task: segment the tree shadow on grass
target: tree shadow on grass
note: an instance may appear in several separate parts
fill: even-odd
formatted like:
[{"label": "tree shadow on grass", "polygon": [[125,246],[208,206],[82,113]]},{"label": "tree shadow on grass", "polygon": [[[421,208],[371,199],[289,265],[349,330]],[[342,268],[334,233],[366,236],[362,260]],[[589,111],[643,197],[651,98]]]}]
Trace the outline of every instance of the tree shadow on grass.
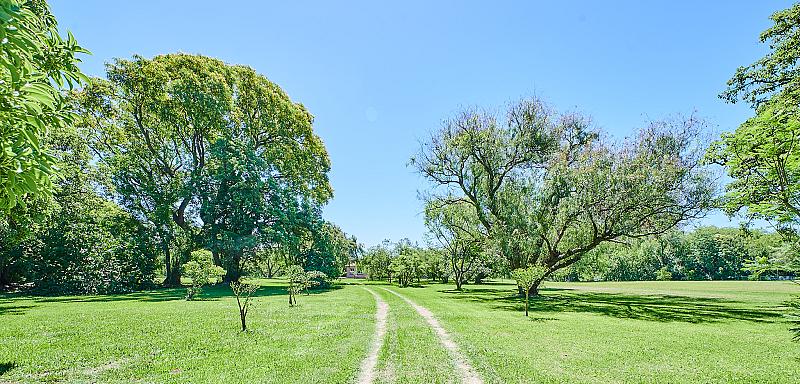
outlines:
[{"label": "tree shadow on grass", "polygon": [[[99,295],[83,296],[64,296],[44,297],[36,298],[34,302],[41,303],[60,303],[103,302],[133,301],[144,302],[162,302],[180,300],[185,300],[186,292],[186,287],[182,288],[166,288],[122,294]],[[213,301],[228,297],[234,297],[230,287],[224,284],[218,284],[216,285],[204,287],[202,294],[195,298],[195,301]],[[251,297],[267,297],[272,296],[287,295],[286,287],[281,285],[261,285]],[[335,285],[330,287],[309,290],[309,294],[314,295],[337,290],[343,288],[339,285]]]},{"label": "tree shadow on grass", "polygon": [[9,371],[17,367],[18,365],[14,362],[0,362],[0,376],[2,376]]},{"label": "tree shadow on grass", "polygon": [[14,305],[6,306],[0,305],[0,315],[21,315],[26,313],[30,309],[36,307],[33,305]]},{"label": "tree shadow on grass", "polygon": [[[729,320],[741,320],[755,322],[774,322],[783,321],[783,313],[778,309],[758,307],[743,302],[716,298],[708,298],[664,295],[636,295],[580,291],[568,289],[542,289],[542,296],[530,298],[530,311],[540,315],[548,313],[567,312],[591,313],[620,318],[665,322],[707,323]],[[451,298],[489,304],[494,308],[522,312],[524,308],[524,299],[508,289],[499,289],[489,288],[462,291],[441,291]]]}]

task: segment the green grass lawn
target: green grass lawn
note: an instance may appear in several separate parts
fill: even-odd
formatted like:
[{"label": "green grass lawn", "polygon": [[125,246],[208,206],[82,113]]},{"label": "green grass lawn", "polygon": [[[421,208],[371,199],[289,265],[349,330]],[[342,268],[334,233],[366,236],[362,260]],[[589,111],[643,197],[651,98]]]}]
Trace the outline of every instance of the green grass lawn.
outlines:
[{"label": "green grass lawn", "polygon": [[780,306],[799,289],[789,282],[720,281],[713,282],[548,283],[541,298],[531,300],[531,317],[523,317],[523,301],[515,296],[513,285],[500,283],[480,286],[467,286],[464,292],[453,291],[451,286],[430,285],[425,288],[396,288],[399,292],[433,311],[451,332],[487,382],[522,383],[538,382],[561,383],[629,382],[692,383],[795,383],[800,382],[800,344],[790,342],[792,337]]},{"label": "green grass lawn", "polygon": [[[530,318],[522,316],[522,304],[510,283],[504,282],[468,287],[462,292],[453,291],[450,285],[430,284],[423,288],[391,288],[433,312],[487,383],[574,382],[631,382],[692,383],[700,382],[797,383],[800,376],[800,343],[792,343],[786,319],[782,317],[782,303],[799,290],[789,282],[641,282],[619,283],[549,283],[539,299],[532,300]],[[250,332],[240,334],[235,301],[224,287],[209,289],[202,301],[183,301],[183,290],[162,290],[124,295],[52,297],[0,296],[0,383],[66,382],[71,383],[219,383],[352,383],[373,338],[375,302],[371,294],[356,284],[343,284],[335,289],[299,297],[299,307],[289,308],[281,281],[264,281],[248,320]],[[372,287],[389,305],[387,335],[378,359],[378,383],[440,383],[457,381],[450,358],[424,320],[407,303],[377,286]]]},{"label": "green grass lawn", "polygon": [[271,281],[261,288],[248,318],[248,333],[240,334],[237,305],[228,288],[210,288],[202,301],[183,301],[184,290],[161,290],[152,292],[110,296],[35,298],[0,297],[0,374],[0,382],[141,383],[277,383],[346,382],[356,375],[359,364],[371,340],[374,327],[374,300],[369,293],[358,287],[350,286],[298,298],[299,307],[289,308],[283,284]]}]

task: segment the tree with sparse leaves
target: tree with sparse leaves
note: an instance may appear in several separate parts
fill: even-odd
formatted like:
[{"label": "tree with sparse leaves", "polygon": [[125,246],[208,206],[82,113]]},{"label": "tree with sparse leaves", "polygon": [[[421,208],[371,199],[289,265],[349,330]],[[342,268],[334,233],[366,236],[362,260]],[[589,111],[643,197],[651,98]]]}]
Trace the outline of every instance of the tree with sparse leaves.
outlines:
[{"label": "tree with sparse leaves", "polygon": [[[532,265],[542,265],[548,269],[541,279],[576,262],[600,244],[661,234],[705,213],[710,207],[715,186],[701,160],[705,148],[699,137],[704,123],[694,118],[651,123],[634,136],[619,143],[609,143],[591,125],[588,119],[577,114],[556,114],[537,98],[512,104],[504,117],[478,110],[467,110],[444,122],[442,128],[433,134],[411,163],[434,185],[430,198],[451,204],[468,204],[487,235],[487,242],[503,256],[509,270]],[[541,280],[531,287],[534,291]]]},{"label": "tree with sparse leaves", "polygon": [[240,317],[241,327],[241,331],[244,332],[247,330],[246,319],[249,310],[252,305],[252,295],[258,290],[258,285],[235,281],[230,283],[230,286],[236,298]]},{"label": "tree with sparse leaves", "polygon": [[485,238],[484,234],[474,212],[469,205],[465,203],[447,204],[439,200],[434,200],[427,203],[425,211],[425,223],[433,237],[440,245],[447,262],[447,266],[456,285],[456,290],[461,290],[464,283],[482,263],[481,257],[482,253],[481,247]]}]

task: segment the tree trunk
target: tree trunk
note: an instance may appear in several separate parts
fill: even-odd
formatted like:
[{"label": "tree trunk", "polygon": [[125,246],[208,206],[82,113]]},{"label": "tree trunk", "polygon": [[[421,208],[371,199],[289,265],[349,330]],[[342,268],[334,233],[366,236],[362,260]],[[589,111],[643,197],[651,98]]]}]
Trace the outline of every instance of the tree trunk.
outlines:
[{"label": "tree trunk", "polygon": [[11,281],[10,282],[11,278],[9,268],[6,266],[0,266],[0,290],[2,290],[6,287],[10,285]]},{"label": "tree trunk", "polygon": [[525,316],[528,317],[529,307],[529,293],[526,293],[525,298]]},{"label": "tree trunk", "polygon": [[241,267],[240,263],[241,259],[241,254],[235,251],[230,257],[230,259],[226,266],[226,274],[224,278],[224,283],[228,284],[232,282],[238,281],[241,277]]},{"label": "tree trunk", "polygon": [[246,316],[243,310],[240,309],[240,316],[241,322],[242,332],[245,332],[246,330]]},{"label": "tree trunk", "polygon": [[214,265],[225,268],[224,267],[222,264],[221,258],[218,251],[216,250],[212,250],[212,257]]},{"label": "tree trunk", "polygon": [[178,263],[173,264],[172,255],[168,244],[162,244],[162,249],[164,253],[165,269],[165,279],[162,284],[163,286],[168,287],[176,287],[180,286],[180,271]]}]

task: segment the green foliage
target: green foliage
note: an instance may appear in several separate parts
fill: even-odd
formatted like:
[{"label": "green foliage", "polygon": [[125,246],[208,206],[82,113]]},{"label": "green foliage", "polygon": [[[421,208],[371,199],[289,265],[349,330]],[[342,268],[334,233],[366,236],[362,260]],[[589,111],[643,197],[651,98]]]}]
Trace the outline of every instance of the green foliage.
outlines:
[{"label": "green foliage", "polygon": [[225,275],[225,270],[218,266],[214,265],[211,252],[207,250],[192,251],[192,260],[183,265],[183,275],[191,280],[191,285],[187,289],[186,300],[192,300],[198,295],[202,293],[202,286],[215,283],[219,280],[218,279]]},{"label": "green foliage", "polygon": [[355,237],[349,236],[337,226],[329,222],[323,222],[321,225],[315,228],[312,234],[313,237],[304,253],[304,265],[307,270],[323,272],[329,278],[334,278],[338,277],[343,273],[345,265],[352,259],[356,259],[361,251],[361,247],[358,243]]},{"label": "green foliage", "polygon": [[504,258],[507,271],[533,264],[545,266],[549,274],[569,266],[603,243],[646,237],[663,233],[703,214],[711,205],[715,185],[701,162],[704,149],[698,138],[704,124],[694,118],[650,123],[633,137],[619,144],[608,143],[585,117],[575,114],[556,114],[539,100],[534,99],[512,104],[503,118],[489,112],[467,110],[444,122],[442,128],[432,136],[411,163],[435,186],[428,200],[451,205],[468,204],[481,227],[485,243],[493,245],[494,251]]},{"label": "green foliage", "polygon": [[100,160],[100,165],[111,177],[110,190],[127,211],[147,222],[159,244],[167,273],[166,284],[177,284],[181,262],[187,258],[189,249],[201,247],[214,251],[215,263],[227,269],[226,281],[238,280],[246,262],[259,255],[257,250],[265,246],[280,245],[297,246],[305,241],[303,237],[314,222],[321,221],[318,208],[331,197],[332,191],[327,178],[330,162],[322,141],[313,132],[313,118],[303,105],[292,102],[278,86],[248,67],[226,64],[218,60],[198,55],[170,54],[147,59],[136,55],[130,60],[118,59],[107,66],[107,80],[93,79],[90,85],[76,96],[83,125],[91,133],[90,144]]},{"label": "green foliage", "polygon": [[44,0],[0,0],[0,104],[0,181],[0,209],[8,210],[21,203],[26,203],[26,195],[35,199],[48,195],[53,191],[50,176],[56,174],[55,161],[44,144],[47,131],[70,125],[74,117],[67,108],[62,91],[80,84],[86,79],[76,65],[81,61],[74,55],[88,52],[79,46],[70,32],[66,38],[60,35],[56,21]]},{"label": "green foliage", "polygon": [[529,308],[529,296],[532,290],[536,290],[533,293],[538,296],[538,287],[542,280],[546,277],[548,270],[545,266],[536,265],[516,269],[510,273],[520,289],[524,291],[525,299],[525,316],[528,316]]},{"label": "green foliage", "polygon": [[511,274],[517,285],[525,291],[528,292],[544,278],[547,271],[547,267],[537,265],[535,266],[531,266],[524,268],[515,269]]},{"label": "green foliage", "polygon": [[0,278],[7,283],[31,283],[39,292],[56,293],[101,293],[122,292],[151,287],[157,266],[155,245],[145,226],[134,217],[98,194],[95,187],[102,179],[91,164],[92,157],[80,133],[72,127],[53,127],[42,144],[49,149],[61,175],[55,184],[55,190],[51,197],[33,200],[26,205],[13,208],[0,227],[2,238],[0,245],[5,251],[0,258]]},{"label": "green foliage", "polygon": [[386,240],[381,244],[367,249],[363,257],[359,262],[360,269],[366,272],[367,275],[370,280],[381,280],[390,278],[391,274],[390,268],[392,256],[392,250],[389,242]]},{"label": "green foliage", "polygon": [[672,273],[669,269],[668,267],[664,266],[657,271],[655,276],[656,280],[663,281],[668,281],[673,279],[673,277]]},{"label": "green foliage", "polygon": [[[462,284],[480,268],[485,262],[481,248],[486,237],[471,205],[464,203],[448,204],[440,200],[434,200],[427,203],[425,211],[425,223],[429,231],[442,248],[445,267],[453,276],[457,290],[462,290]],[[438,261],[430,260],[431,265],[437,265]]]},{"label": "green foliage", "polygon": [[797,63],[800,58],[800,52],[797,48],[800,44],[800,4],[795,4],[790,8],[773,13],[770,18],[775,24],[760,34],[760,41],[767,44],[771,50],[766,56],[747,66],[739,67],[734,75],[728,82],[728,89],[719,96],[729,102],[735,102],[741,100],[749,102],[757,106],[776,95],[794,93],[800,90],[800,79],[797,75]]},{"label": "green foliage", "polygon": [[155,246],[150,242],[147,232],[139,222],[115,205],[96,196],[80,196],[83,200],[61,200],[41,233],[32,241],[32,250],[29,256],[30,269],[29,280],[35,283],[37,289],[51,293],[118,293],[152,287],[156,266],[154,262]]},{"label": "green foliage", "polygon": [[554,276],[555,280],[609,281],[660,280],[667,277],[677,280],[714,280],[743,279],[749,274],[752,279],[779,276],[792,276],[794,272],[782,261],[787,254],[785,245],[780,235],[753,230],[747,231],[736,228],[701,227],[689,232],[672,231],[657,238],[649,238],[624,244],[606,244],[597,248],[580,261],[562,273]]},{"label": "green foliage", "polygon": [[288,283],[287,291],[289,295],[289,302],[290,306],[296,305],[296,296],[305,291],[306,292],[311,288],[319,286],[328,286],[330,283],[329,277],[325,273],[318,271],[304,271],[303,268],[297,265],[292,265],[286,269],[286,276]]},{"label": "green foliage", "polygon": [[709,150],[708,159],[726,167],[732,181],[726,185],[726,193],[721,205],[730,216],[742,212],[748,219],[763,219],[775,223],[780,232],[791,237],[796,237],[800,220],[800,206],[795,203],[800,195],[800,154],[793,144],[800,139],[800,123],[797,104],[779,98],[768,102],[759,109],[756,116],[746,121],[732,133],[725,133]]},{"label": "green foliage", "polygon": [[421,254],[421,249],[412,243],[408,239],[404,239],[395,244],[389,268],[389,272],[392,279],[402,287],[407,287],[415,282],[419,283],[421,279],[429,268]]},{"label": "green foliage", "polygon": [[[749,66],[739,68],[728,83],[729,87],[720,97],[732,103],[741,100],[749,101],[755,109],[755,116],[745,121],[732,133],[726,133],[708,150],[707,160],[725,166],[732,181],[726,185],[726,193],[720,204],[729,215],[741,214],[749,220],[762,219],[770,222],[791,242],[790,247],[796,248],[800,238],[800,205],[796,204],[800,196],[800,156],[795,144],[800,138],[800,121],[798,117],[800,98],[800,78],[796,67],[800,54],[797,47],[800,42],[800,4],[796,4],[788,9],[776,12],[770,17],[775,24],[761,34],[761,43],[769,43],[770,53]],[[799,264],[796,257],[782,257],[780,261],[762,257],[749,259],[747,268],[757,275],[771,268],[794,268]]]}]

